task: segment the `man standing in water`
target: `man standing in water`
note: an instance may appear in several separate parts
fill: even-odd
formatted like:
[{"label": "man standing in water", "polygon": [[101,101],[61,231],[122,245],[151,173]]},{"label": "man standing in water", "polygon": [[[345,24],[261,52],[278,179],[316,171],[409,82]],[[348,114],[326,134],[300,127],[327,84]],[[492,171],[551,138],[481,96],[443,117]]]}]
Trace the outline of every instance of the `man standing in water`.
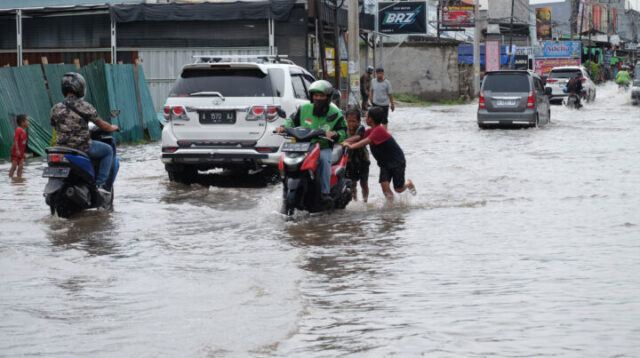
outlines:
[{"label": "man standing in water", "polygon": [[381,124],[387,129],[388,122],[389,107],[393,111],[395,110],[395,106],[392,94],[392,87],[390,82],[384,77],[384,69],[380,67],[376,69],[376,80],[372,81],[371,90],[371,101],[373,106],[380,107],[384,110],[384,117]]}]

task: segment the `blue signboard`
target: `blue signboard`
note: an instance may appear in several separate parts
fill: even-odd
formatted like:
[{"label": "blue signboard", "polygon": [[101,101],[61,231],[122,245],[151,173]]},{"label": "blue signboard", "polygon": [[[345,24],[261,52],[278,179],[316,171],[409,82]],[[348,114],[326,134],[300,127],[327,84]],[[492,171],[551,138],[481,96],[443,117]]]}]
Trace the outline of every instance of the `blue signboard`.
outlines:
[{"label": "blue signboard", "polygon": [[386,34],[427,34],[426,17],[426,2],[379,2],[379,32]]},{"label": "blue signboard", "polygon": [[581,41],[545,41],[547,42],[542,42],[540,47],[536,49],[535,58],[581,58]]}]

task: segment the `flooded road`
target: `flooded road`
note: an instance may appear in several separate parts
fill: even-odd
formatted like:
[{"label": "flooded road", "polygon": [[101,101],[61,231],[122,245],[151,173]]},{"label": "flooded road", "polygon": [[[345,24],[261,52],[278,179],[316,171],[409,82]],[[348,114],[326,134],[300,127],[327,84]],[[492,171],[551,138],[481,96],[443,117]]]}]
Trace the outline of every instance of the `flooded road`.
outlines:
[{"label": "flooded road", "polygon": [[31,159],[25,167],[25,183],[11,183],[6,175],[10,164],[0,163],[0,357],[43,355],[49,357],[347,357],[487,357],[491,356],[638,357],[640,343],[640,107],[631,107],[628,97],[610,86],[598,88],[598,99],[580,112],[552,106],[552,124],[540,129],[479,131],[475,119],[476,105],[401,108],[391,115],[390,129],[408,158],[407,176],[416,182],[418,196],[400,195],[394,204],[386,204],[377,181],[378,167],[371,167],[369,204],[351,203],[343,213],[298,216],[295,223],[287,223],[279,213],[281,186],[221,179],[218,186],[170,184],[159,158],[159,144],[119,147],[122,162],[113,212],[88,211],[70,221],[51,217],[42,197],[44,160]]}]

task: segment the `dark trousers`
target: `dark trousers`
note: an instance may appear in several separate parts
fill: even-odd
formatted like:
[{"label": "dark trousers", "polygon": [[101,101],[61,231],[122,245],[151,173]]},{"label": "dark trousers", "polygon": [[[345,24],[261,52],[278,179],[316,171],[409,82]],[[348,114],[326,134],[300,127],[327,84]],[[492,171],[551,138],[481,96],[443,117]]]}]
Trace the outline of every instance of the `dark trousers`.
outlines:
[{"label": "dark trousers", "polygon": [[369,98],[368,94],[364,93],[361,92],[362,100],[362,104],[361,109],[364,111],[368,110],[368,104]]},{"label": "dark trousers", "polygon": [[384,117],[381,123],[385,125],[389,123],[388,122],[389,107],[388,105],[386,106],[378,105],[374,103],[373,102],[373,106],[379,107],[383,109],[384,111]]}]

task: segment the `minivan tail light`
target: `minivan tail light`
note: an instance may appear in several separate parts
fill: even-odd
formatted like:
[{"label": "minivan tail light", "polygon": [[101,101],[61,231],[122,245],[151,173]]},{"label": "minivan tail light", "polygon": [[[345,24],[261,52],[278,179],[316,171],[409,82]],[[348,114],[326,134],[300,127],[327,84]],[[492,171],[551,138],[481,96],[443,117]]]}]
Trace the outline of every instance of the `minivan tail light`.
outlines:
[{"label": "minivan tail light", "polygon": [[536,105],[535,100],[534,91],[530,92],[527,103],[527,108],[535,108]]},{"label": "minivan tail light", "polygon": [[479,108],[486,108],[485,99],[483,93],[481,92],[479,96]]}]

